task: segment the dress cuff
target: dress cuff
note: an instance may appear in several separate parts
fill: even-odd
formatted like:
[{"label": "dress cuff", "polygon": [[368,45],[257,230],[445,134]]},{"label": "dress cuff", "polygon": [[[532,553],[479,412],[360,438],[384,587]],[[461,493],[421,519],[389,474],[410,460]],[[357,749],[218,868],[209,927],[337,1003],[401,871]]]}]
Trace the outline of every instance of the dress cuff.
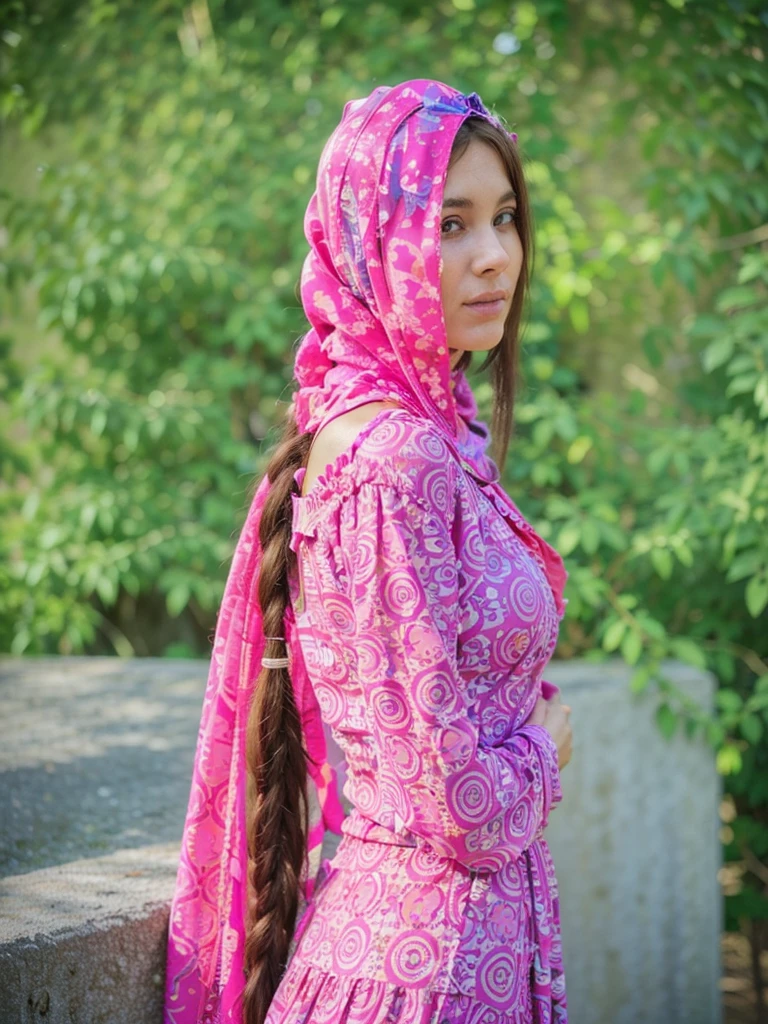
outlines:
[{"label": "dress cuff", "polygon": [[544,812],[545,824],[549,808],[562,800],[562,794],[557,747],[553,738],[549,732],[543,725],[532,724],[525,727],[526,731],[535,729],[535,736],[540,749],[545,789],[545,805]]}]

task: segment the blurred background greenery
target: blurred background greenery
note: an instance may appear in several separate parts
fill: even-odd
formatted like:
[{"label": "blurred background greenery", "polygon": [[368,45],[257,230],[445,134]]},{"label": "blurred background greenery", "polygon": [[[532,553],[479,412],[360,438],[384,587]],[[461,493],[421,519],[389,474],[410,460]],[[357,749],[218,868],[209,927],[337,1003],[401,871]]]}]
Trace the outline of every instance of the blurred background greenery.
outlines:
[{"label": "blurred background greenery", "polygon": [[[748,922],[754,944],[763,944],[768,895],[768,5],[757,0],[440,0],[436,3],[272,0],[120,3],[103,0],[7,1],[1,34],[0,323],[0,650],[11,653],[207,656],[231,553],[290,394],[294,352],[306,323],[294,291],[306,248],[302,223],[320,151],[348,99],[410,77],[435,77],[482,96],[519,134],[534,207],[537,250],[514,437],[503,479],[516,502],[565,558],[571,577],[558,657],[623,658],[634,668],[632,689],[660,688],[659,726],[667,736],[682,728],[714,745],[729,795],[722,835],[728,860],[729,925]],[[664,675],[663,659],[677,658],[715,673],[719,687],[715,714],[684,698]],[[489,382],[469,371],[483,415],[489,416]]]}]

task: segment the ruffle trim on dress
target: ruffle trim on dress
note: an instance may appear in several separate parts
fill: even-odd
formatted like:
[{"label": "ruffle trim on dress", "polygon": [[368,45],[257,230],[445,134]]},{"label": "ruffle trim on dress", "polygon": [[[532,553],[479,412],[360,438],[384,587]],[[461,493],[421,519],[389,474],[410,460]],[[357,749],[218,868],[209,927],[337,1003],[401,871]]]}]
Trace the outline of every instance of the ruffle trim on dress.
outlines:
[{"label": "ruffle trim on dress", "polygon": [[[405,409],[382,409],[360,430],[350,447],[344,450],[318,475],[309,491],[306,495],[294,495],[309,508],[315,508],[325,503],[329,497],[338,493],[338,487],[349,473],[349,469],[360,446],[379,424],[382,419],[403,414],[411,416]],[[300,491],[306,471],[306,467],[300,467],[294,474],[294,479]]]},{"label": "ruffle trim on dress", "polygon": [[[379,411],[360,431],[350,447],[341,452],[317,477],[306,495],[292,493],[294,539],[291,546],[295,549],[295,535],[315,536],[319,521],[328,515],[330,507],[353,495],[364,483],[371,482],[400,489],[405,495],[412,489],[408,477],[397,469],[395,456],[387,457],[378,456],[375,460],[362,460],[354,458],[360,447],[375,430],[382,420],[404,416],[419,422],[412,413],[404,409],[387,409]],[[306,471],[306,467],[300,467],[294,474],[294,479],[300,492]]]},{"label": "ruffle trim on dress", "polygon": [[341,977],[322,971],[297,959],[288,964],[287,973],[268,1011],[264,1024],[532,1024],[531,1007],[523,1007],[511,1014],[496,1010],[485,1002],[457,993],[439,993],[426,988],[417,988],[360,977]]}]

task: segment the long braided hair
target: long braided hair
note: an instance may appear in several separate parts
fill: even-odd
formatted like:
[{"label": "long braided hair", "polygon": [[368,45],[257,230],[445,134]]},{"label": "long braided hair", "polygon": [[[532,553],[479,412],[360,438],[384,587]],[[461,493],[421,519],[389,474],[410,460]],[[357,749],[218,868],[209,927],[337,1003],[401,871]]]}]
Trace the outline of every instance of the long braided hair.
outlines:
[{"label": "long braided hair", "polygon": [[[244,958],[247,979],[243,994],[244,1021],[248,1024],[262,1024],[284,970],[296,920],[308,822],[307,783],[307,759],[290,675],[287,667],[261,669],[263,678],[258,679],[246,729],[246,757],[248,768],[249,903]],[[271,486],[261,514],[259,537],[262,553],[256,594],[262,611],[264,637],[283,637],[285,612],[289,601],[288,576],[292,552],[289,546],[292,532],[291,497],[295,471],[306,462],[313,434],[300,434],[295,421],[291,416],[265,470]],[[285,655],[285,646],[273,638],[266,642],[265,656],[278,658]]]},{"label": "long braided hair", "polygon": [[[283,667],[261,669],[247,726],[249,877],[249,910],[244,955],[247,980],[243,994],[243,1018],[246,1024],[263,1024],[286,965],[296,920],[308,829],[307,760],[289,670]],[[522,268],[501,343],[492,350],[480,369],[490,366],[494,398],[492,427],[497,461],[503,466],[510,438],[517,373],[518,332],[529,285],[533,229],[520,155],[504,131],[483,119],[471,117],[462,122],[452,147],[451,164],[460,157],[474,137],[493,147],[501,158],[518,198],[518,226],[523,252]],[[290,599],[289,579],[297,558],[290,547],[292,527],[292,494],[295,470],[306,464],[314,434],[301,434],[291,414],[266,468],[271,487],[262,512],[259,535],[262,553],[257,590],[265,637],[283,637],[285,612]],[[285,655],[285,646],[273,639],[267,641],[266,656],[279,658]],[[466,370],[471,360],[471,352],[465,352],[457,366]]]}]

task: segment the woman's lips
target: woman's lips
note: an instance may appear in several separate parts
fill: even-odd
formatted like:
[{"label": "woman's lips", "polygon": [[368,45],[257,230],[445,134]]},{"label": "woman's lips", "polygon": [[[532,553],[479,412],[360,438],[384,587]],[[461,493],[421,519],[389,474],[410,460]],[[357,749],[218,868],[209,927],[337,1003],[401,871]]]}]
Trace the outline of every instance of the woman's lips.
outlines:
[{"label": "woman's lips", "polygon": [[464,306],[475,315],[484,318],[493,318],[499,316],[505,309],[505,299],[496,299],[491,301],[485,301],[469,303],[465,303]]}]

